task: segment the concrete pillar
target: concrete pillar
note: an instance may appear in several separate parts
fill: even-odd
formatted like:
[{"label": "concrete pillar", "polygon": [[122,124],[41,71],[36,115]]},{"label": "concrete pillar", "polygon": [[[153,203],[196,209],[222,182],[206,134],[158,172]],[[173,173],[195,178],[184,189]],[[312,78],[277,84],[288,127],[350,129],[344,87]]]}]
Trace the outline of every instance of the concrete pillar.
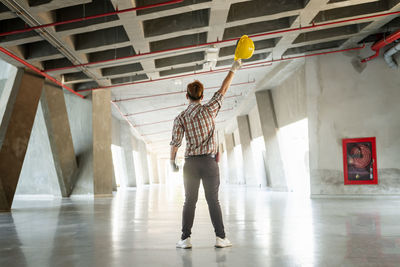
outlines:
[{"label": "concrete pillar", "polygon": [[227,183],[233,184],[237,183],[237,175],[235,166],[236,166],[235,160],[234,149],[234,143],[233,134],[231,133],[229,134],[225,134],[226,150],[227,154],[228,166],[227,165],[228,169],[227,173],[228,177]]},{"label": "concrete pillar", "polygon": [[238,116],[237,119],[239,134],[240,141],[243,158],[243,174],[244,180],[246,185],[259,185],[257,182],[257,177],[255,177],[255,173],[254,158],[251,146],[251,141],[252,139],[250,129],[249,118],[247,114],[242,116]]},{"label": "concrete pillar", "polygon": [[4,114],[0,127],[0,211],[10,211],[22,167],[29,141],[36,113],[44,82],[43,78],[29,72],[23,72],[23,70],[19,70],[11,93]]},{"label": "concrete pillar", "polygon": [[225,137],[224,132],[220,130],[220,131],[217,132],[218,136],[218,148],[220,160],[219,164],[220,176],[220,180],[224,182],[224,183],[228,183],[229,179],[228,173],[227,173],[229,169],[227,165],[226,154],[226,150]]},{"label": "concrete pillar", "polygon": [[150,184],[149,165],[148,163],[147,150],[146,144],[142,141],[141,142],[140,140],[138,148],[139,147],[140,160],[142,172],[142,178],[143,184]]},{"label": "concrete pillar", "polygon": [[151,162],[152,168],[153,180],[152,182],[156,184],[159,184],[160,182],[158,167],[158,161],[156,153],[152,153],[151,156]]},{"label": "concrete pillar", "polygon": [[166,160],[164,159],[160,159],[157,164],[158,164],[158,172],[160,180],[161,185],[166,183],[166,167],[165,169],[166,164]]},{"label": "concrete pillar", "polygon": [[68,117],[64,96],[64,94],[61,88],[51,83],[45,83],[41,98],[41,104],[46,125],[56,172],[62,197],[69,197],[75,184],[75,174],[77,170],[77,165],[72,138]]},{"label": "concrete pillar", "polygon": [[130,131],[130,127],[127,123],[123,123],[122,125],[121,123],[121,145],[123,149],[123,154],[126,168],[127,186],[128,187],[136,187],[137,185],[135,168],[133,152],[132,135]]},{"label": "concrete pillar", "polygon": [[287,191],[287,184],[281,155],[278,141],[277,132],[277,128],[278,128],[274,109],[272,96],[269,90],[262,91],[256,92],[256,99],[259,112],[260,120],[266,148],[266,154],[268,183],[273,190],[280,191]]},{"label": "concrete pillar", "polygon": [[112,159],[111,145],[112,135],[111,106],[110,102],[111,100],[111,90],[97,90],[92,92],[92,116],[93,138],[93,173],[94,195],[97,196],[108,196],[112,195],[113,164]]}]

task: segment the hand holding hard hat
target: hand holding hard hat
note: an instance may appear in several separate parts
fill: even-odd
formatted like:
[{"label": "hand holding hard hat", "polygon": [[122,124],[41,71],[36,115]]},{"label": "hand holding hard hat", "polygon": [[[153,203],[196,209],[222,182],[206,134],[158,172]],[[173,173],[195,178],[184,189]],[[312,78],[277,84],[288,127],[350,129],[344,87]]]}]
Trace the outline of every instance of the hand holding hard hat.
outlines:
[{"label": "hand holding hard hat", "polygon": [[234,73],[239,69],[241,68],[242,64],[241,59],[247,59],[251,57],[253,55],[255,48],[253,41],[246,35],[243,35],[237,43],[234,60],[234,63],[233,63],[230,71]]},{"label": "hand holding hard hat", "polygon": [[255,48],[253,41],[246,35],[243,35],[239,40],[236,47],[234,60],[236,61],[240,59],[248,59],[253,55]]},{"label": "hand holding hard hat", "polygon": [[240,69],[242,65],[241,59],[237,59],[239,60],[235,60],[230,70],[231,72],[236,73],[236,71]]}]

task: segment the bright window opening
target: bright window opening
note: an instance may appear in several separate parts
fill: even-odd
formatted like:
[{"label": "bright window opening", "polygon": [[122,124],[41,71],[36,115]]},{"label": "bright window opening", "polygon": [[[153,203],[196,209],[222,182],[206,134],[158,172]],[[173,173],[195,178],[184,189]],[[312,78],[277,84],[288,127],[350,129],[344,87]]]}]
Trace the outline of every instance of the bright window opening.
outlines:
[{"label": "bright window opening", "polygon": [[309,167],[308,163],[309,159],[308,125],[308,119],[303,119],[303,120],[290,124],[279,129],[278,135],[281,151],[285,173],[289,190],[296,193],[309,196],[310,190],[310,184]]}]

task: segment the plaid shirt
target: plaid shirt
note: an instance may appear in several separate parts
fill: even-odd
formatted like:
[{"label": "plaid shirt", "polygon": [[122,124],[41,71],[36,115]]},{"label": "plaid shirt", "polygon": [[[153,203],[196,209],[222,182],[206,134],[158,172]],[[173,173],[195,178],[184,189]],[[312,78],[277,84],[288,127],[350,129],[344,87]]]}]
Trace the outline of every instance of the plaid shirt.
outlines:
[{"label": "plaid shirt", "polygon": [[218,150],[216,135],[215,122],[214,120],[218,113],[222,105],[223,96],[218,92],[216,92],[210,101],[204,105],[197,103],[190,104],[187,109],[178,115],[174,121],[172,136],[171,146],[180,147],[185,133],[186,135],[186,149],[185,156],[212,154],[216,154]]}]

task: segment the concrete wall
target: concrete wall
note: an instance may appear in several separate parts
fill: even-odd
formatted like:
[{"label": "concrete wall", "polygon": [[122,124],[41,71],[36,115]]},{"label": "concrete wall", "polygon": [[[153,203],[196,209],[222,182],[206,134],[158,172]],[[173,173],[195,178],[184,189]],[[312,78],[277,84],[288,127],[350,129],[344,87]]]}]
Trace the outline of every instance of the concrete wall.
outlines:
[{"label": "concrete wall", "polygon": [[250,110],[248,114],[249,120],[250,129],[251,133],[251,138],[254,139],[263,136],[260,119],[258,108],[256,103],[254,103],[254,107]]},{"label": "concrete wall", "polygon": [[[41,105],[39,105],[34,124],[27,151],[17,188],[16,195],[31,195],[35,194],[46,195],[61,196],[51,152],[50,145],[45,124]],[[78,195],[93,194],[93,185],[92,148],[91,103],[91,99],[81,99],[68,93],[64,93],[65,99],[74,147],[75,153],[78,163],[77,180],[72,195]]]},{"label": "concrete wall", "polygon": [[17,68],[5,62],[0,59],[0,69],[2,70],[0,73],[0,122],[3,117],[7,104],[6,104],[11,93],[13,84],[17,74]]},{"label": "concrete wall", "polygon": [[276,87],[272,90],[272,94],[273,104],[276,116],[278,129],[294,122],[304,119],[307,115],[306,97],[305,78],[305,73],[304,66],[302,66],[280,85]]},{"label": "concrete wall", "polygon": [[78,168],[77,181],[72,194],[75,195],[93,194],[93,149],[92,120],[92,103],[90,98],[86,99],[82,99],[70,94],[65,93],[65,99],[74,147],[77,158]]},{"label": "concrete wall", "polygon": [[58,181],[48,136],[41,105],[39,104],[29,142],[28,146],[16,191],[16,195],[51,195],[61,197],[61,193]]},{"label": "concrete wall", "polygon": [[[309,127],[311,190],[311,195],[358,194],[400,194],[400,140],[400,122],[399,118],[400,110],[400,81],[399,70],[390,70],[381,58],[369,62],[365,70],[360,75],[351,65],[352,58],[341,54],[336,54],[306,60],[305,72],[307,95]],[[343,170],[342,147],[341,142],[343,138],[373,137],[377,138],[377,147],[378,185],[368,185],[364,186],[356,185],[343,186]]]},{"label": "concrete wall", "polygon": [[121,128],[120,123],[121,123],[118,119],[113,116],[112,117],[112,144],[117,146],[121,146]]},{"label": "concrete wall", "polygon": [[[157,168],[155,166],[151,166],[147,156],[152,157],[148,152],[147,147],[143,140],[141,140],[135,136],[132,132],[131,126],[124,121],[113,118],[112,121],[112,144],[120,146],[123,150],[123,160],[122,165],[127,178],[127,187],[133,187],[137,186],[138,180],[144,184],[150,184],[150,181],[159,181]],[[139,160],[135,161],[134,157],[133,152],[138,152]],[[154,176],[155,177],[150,177],[151,172]],[[153,168],[152,173],[149,168]],[[135,175],[140,175],[139,179]]]}]

